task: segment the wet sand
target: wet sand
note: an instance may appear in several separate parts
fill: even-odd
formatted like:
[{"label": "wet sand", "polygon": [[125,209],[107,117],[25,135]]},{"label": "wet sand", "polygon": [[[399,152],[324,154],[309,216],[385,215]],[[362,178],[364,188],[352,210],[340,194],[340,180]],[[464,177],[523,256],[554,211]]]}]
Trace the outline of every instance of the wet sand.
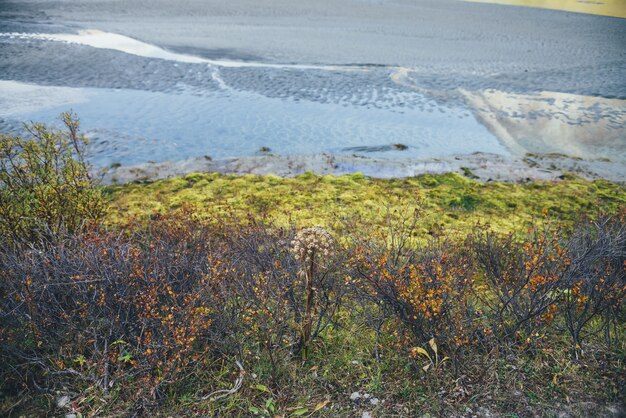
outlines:
[{"label": "wet sand", "polygon": [[609,99],[552,92],[543,92],[532,95],[525,95],[489,90],[480,92],[462,91],[468,102],[475,111],[478,118],[511,150],[518,155],[529,153],[557,153],[576,158],[591,159],[601,159],[626,162],[625,130],[626,122],[626,104],[625,100]]},{"label": "wet sand", "polygon": [[60,24],[83,29],[95,29],[131,37],[146,43],[205,57],[234,57],[249,61],[307,64],[369,64],[401,66],[444,74],[466,75],[550,71],[560,68],[576,71],[577,67],[615,67],[623,57],[623,46],[626,41],[626,30],[621,19],[534,9],[444,0],[319,0],[314,2],[299,0],[232,0],[227,2],[219,0],[135,0],[128,2],[73,0],[52,1],[38,0],[23,1],[7,0],[0,7],[0,16],[11,17],[11,22],[4,25],[7,31],[13,31],[23,22],[45,21],[55,31]]},{"label": "wet sand", "polygon": [[605,0],[601,1],[585,0],[465,0],[476,2],[498,4],[520,6],[542,8],[580,13],[594,14],[598,15],[615,17],[626,18],[626,2],[623,0]]},{"label": "wet sand", "polygon": [[340,175],[360,172],[373,178],[405,178],[427,173],[436,174],[455,172],[480,182],[506,182],[557,181],[571,174],[590,180],[603,179],[620,183],[625,183],[623,164],[604,160],[590,160],[574,159],[560,154],[529,154],[523,157],[516,157],[485,153],[475,153],[468,155],[450,156],[443,158],[409,159],[379,159],[353,155],[336,155],[324,154],[289,156],[269,155],[214,160],[203,157],[199,157],[181,161],[139,164],[132,166],[110,167],[95,171],[94,176],[98,177],[106,184],[121,184],[134,181],[148,181],[179,176],[195,172],[217,172],[225,174],[246,174],[265,175],[269,174],[287,177],[295,176],[309,171],[323,175],[327,174]]}]

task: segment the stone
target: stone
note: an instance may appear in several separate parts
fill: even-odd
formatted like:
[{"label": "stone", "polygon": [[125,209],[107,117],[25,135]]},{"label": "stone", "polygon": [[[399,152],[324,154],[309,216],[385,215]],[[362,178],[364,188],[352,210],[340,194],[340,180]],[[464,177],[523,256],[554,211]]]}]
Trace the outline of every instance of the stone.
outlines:
[{"label": "stone", "polygon": [[71,399],[70,396],[66,395],[65,395],[57,398],[56,401],[57,407],[62,408],[68,405],[69,404]]},{"label": "stone", "polygon": [[358,392],[353,392],[350,396],[350,400],[355,401],[359,400],[361,397],[361,396],[360,392],[356,391]]}]

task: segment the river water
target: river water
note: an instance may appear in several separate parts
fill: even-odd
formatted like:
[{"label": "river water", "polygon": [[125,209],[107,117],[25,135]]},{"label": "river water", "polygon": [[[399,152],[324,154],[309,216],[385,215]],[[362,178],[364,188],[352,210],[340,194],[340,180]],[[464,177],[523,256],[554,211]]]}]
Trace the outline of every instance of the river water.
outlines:
[{"label": "river water", "polygon": [[344,0],[314,4],[276,0],[261,5],[245,0],[229,2],[189,0],[175,6],[165,1],[99,2],[67,0],[63,1],[8,1],[0,4],[0,131],[18,132],[23,121],[55,122],[59,113],[70,109],[79,115],[84,132],[91,138],[90,159],[96,166],[182,160],[199,156],[219,158],[257,155],[268,151],[279,155],[341,154],[386,159],[427,159],[482,152],[503,155],[516,155],[528,152],[557,152],[581,158],[609,158],[626,161],[626,52],[626,27],[622,19],[449,1],[387,1]]}]

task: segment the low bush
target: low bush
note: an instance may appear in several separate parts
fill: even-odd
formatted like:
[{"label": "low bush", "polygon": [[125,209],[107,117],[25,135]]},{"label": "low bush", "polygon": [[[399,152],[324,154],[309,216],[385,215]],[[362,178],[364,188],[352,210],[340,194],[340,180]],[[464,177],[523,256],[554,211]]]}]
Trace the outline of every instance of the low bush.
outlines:
[{"label": "low bush", "polygon": [[401,257],[393,257],[393,250],[382,248],[374,251],[357,246],[350,268],[349,281],[352,285],[359,299],[380,306],[401,322],[412,335],[405,348],[409,349],[415,345],[421,345],[434,338],[442,351],[455,360],[459,360],[465,348],[479,338],[478,319],[478,312],[473,295],[474,280],[473,263],[469,255],[459,245],[441,238],[430,238],[426,243],[414,245],[404,251]]},{"label": "low bush", "polygon": [[64,113],[61,118],[66,130],[57,130],[41,124],[25,125],[29,137],[25,138],[18,136],[0,135],[0,243],[4,245],[14,245],[20,243],[32,243],[40,239],[49,238],[64,230],[71,233],[80,229],[85,223],[100,220],[104,214],[105,204],[101,191],[96,187],[84,158],[85,137],[79,133],[79,122],[75,115]]},{"label": "low bush", "polygon": [[530,339],[543,337],[545,331],[553,322],[557,308],[556,304],[560,297],[560,288],[569,265],[570,261],[558,231],[554,229],[548,224],[532,228],[527,236],[520,240],[512,234],[504,235],[495,233],[488,230],[475,233],[472,237],[470,244],[483,280],[475,292],[493,327],[492,331],[501,343],[512,344],[527,344]]},{"label": "low bush", "polygon": [[623,326],[626,312],[624,304],[626,293],[626,213],[622,212],[614,217],[602,216],[595,220],[586,220],[576,227],[567,243],[568,267],[563,276],[560,294],[559,309],[564,319],[565,326],[572,339],[573,349],[577,357],[580,351],[582,342],[586,336],[602,331],[607,344],[617,343],[620,335],[619,327]]},{"label": "low bush", "polygon": [[[623,335],[626,261],[624,217],[615,215],[579,223],[570,233],[560,232],[546,220],[529,233],[502,236],[480,226],[469,236],[452,237],[443,231],[432,237],[415,233],[416,217],[392,215],[389,233],[376,237],[364,229],[342,228],[353,232],[337,238],[320,228],[281,228],[252,220],[206,219],[187,207],[114,232],[95,227],[59,234],[30,249],[0,246],[0,382],[4,395],[22,396],[26,393],[65,394],[86,404],[101,402],[90,411],[95,416],[103,405],[123,415],[148,415],[176,400],[208,405],[206,415],[224,411],[237,414],[312,411],[329,403],[324,398],[305,408],[288,407],[301,380],[320,392],[333,399],[369,378],[369,386],[401,403],[403,395],[415,402],[435,401],[457,404],[480,395],[486,384],[498,385],[503,376],[540,383],[546,380],[557,383],[561,374],[582,379],[545,392],[566,398],[569,390],[619,376],[621,348],[616,342]],[[222,396],[248,398],[251,408],[237,409],[236,403],[218,402]],[[226,365],[240,364],[234,387]],[[554,348],[570,345],[573,356],[564,356]],[[391,382],[394,377],[400,381],[420,383],[418,388]],[[398,392],[382,392],[384,380]],[[614,384],[607,397],[620,400]],[[363,347],[349,346],[357,339]]]},{"label": "low bush", "polygon": [[0,253],[0,313],[2,320],[0,331],[0,378],[5,389],[11,388],[13,394],[30,387],[52,393],[61,390],[78,393],[94,387],[105,393],[112,391],[141,409],[162,402],[165,394],[184,386],[187,376],[200,364],[206,364],[226,355],[242,360],[266,354],[276,368],[279,358],[295,356],[307,359],[311,343],[328,325],[339,305],[342,293],[336,286],[336,271],[330,235],[321,230],[314,230],[309,234],[297,235],[291,230],[273,230],[257,224],[233,226],[196,219],[193,213],[184,208],[175,214],[156,216],[147,224],[114,234],[95,229],[55,238],[39,248],[25,251],[5,246]]},{"label": "low bush", "polygon": [[170,386],[180,384],[191,365],[204,356],[210,356],[215,346],[210,343],[213,334],[225,334],[219,327],[222,311],[219,292],[213,285],[212,265],[208,258],[210,240],[205,230],[192,228],[196,226],[188,221],[183,229],[176,223],[164,225],[162,220],[157,229],[134,232],[129,236],[98,231],[87,231],[50,242],[41,249],[22,251],[4,250],[0,256],[1,303],[2,325],[0,336],[3,387],[19,391],[26,387],[38,388],[52,393],[56,390],[82,391],[91,386],[99,387],[105,393],[113,390],[141,405],[159,400]]},{"label": "low bush", "polygon": [[331,322],[345,292],[340,284],[338,254],[329,234],[320,228],[307,229],[296,234],[293,229],[273,228],[255,223],[245,228],[241,228],[234,234],[230,234],[223,255],[226,264],[221,264],[223,281],[229,283],[230,294],[240,313],[245,335],[252,337],[258,350],[265,353],[274,365],[276,356],[300,355],[303,360],[307,359],[310,344]]}]

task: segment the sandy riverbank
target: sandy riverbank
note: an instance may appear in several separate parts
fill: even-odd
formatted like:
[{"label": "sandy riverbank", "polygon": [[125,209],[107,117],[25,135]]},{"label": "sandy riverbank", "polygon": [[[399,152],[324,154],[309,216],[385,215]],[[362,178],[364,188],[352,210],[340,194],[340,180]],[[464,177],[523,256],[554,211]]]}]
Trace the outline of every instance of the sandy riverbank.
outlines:
[{"label": "sandy riverbank", "polygon": [[98,173],[105,184],[152,180],[184,175],[195,172],[217,172],[227,174],[253,174],[262,175],[269,174],[288,177],[311,171],[320,174],[333,174],[338,175],[359,172],[371,177],[380,178],[397,178],[410,177],[427,173],[436,173],[457,172],[479,181],[525,182],[530,181],[551,181],[558,180],[569,173],[591,180],[604,179],[622,183],[626,182],[626,170],[623,164],[604,160],[582,160],[556,154],[540,155],[529,154],[521,158],[482,153],[437,159],[407,160],[385,160],[353,156],[339,156],[324,154],[292,156],[282,156],[268,155],[217,160],[200,157],[176,162],[148,163],[131,166],[111,167]]},{"label": "sandy riverbank", "polygon": [[626,18],[626,3],[622,0],[606,0],[602,1],[584,0],[465,0],[476,2],[531,7],[566,11],[580,13],[594,14],[599,15]]}]

